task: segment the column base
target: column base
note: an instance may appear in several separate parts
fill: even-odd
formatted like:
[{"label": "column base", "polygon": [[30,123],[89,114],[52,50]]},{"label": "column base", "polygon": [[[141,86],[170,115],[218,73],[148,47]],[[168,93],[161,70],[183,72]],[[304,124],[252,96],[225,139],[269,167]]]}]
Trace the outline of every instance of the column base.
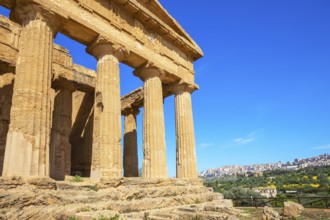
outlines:
[{"label": "column base", "polygon": [[21,132],[13,131],[8,132],[7,140],[5,156],[4,165],[3,176],[21,176],[25,177],[34,176],[46,176],[46,164],[39,164],[39,151],[33,149],[33,143],[40,139],[39,135],[35,136],[30,136],[25,134]]}]

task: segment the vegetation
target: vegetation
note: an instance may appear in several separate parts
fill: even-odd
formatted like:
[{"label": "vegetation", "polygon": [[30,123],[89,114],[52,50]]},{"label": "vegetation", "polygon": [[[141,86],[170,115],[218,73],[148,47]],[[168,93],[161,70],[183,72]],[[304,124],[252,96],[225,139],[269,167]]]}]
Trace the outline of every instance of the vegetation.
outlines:
[{"label": "vegetation", "polygon": [[[319,210],[315,209],[309,210],[305,209],[301,215],[299,217],[291,219],[292,220],[330,220],[330,212],[325,211],[321,209]],[[262,219],[263,209],[261,208],[255,209],[257,208],[244,208],[240,210],[243,210],[238,218],[241,220],[261,219]],[[283,210],[282,208],[274,208],[274,210],[281,214],[282,214]]]},{"label": "vegetation", "polygon": [[89,190],[93,191],[97,191],[96,192],[100,189],[96,186],[98,185],[92,185],[94,186],[90,186],[89,189]]},{"label": "vegetation", "polygon": [[232,199],[249,198],[263,198],[263,196],[261,194],[250,189],[248,189],[244,188],[240,186],[238,187],[234,187],[229,190],[223,192],[224,198],[227,199]]},{"label": "vegetation", "polygon": [[329,186],[330,182],[329,173],[330,175],[330,166],[327,167],[309,168],[298,170],[286,171],[288,170],[282,170],[268,171],[264,172],[262,176],[256,176],[252,174],[248,176],[230,176],[218,178],[210,180],[205,180],[205,185],[212,188],[216,191],[226,194],[226,192],[232,190],[233,188],[240,187],[250,189],[257,187],[276,187],[278,191],[283,193],[288,192],[296,192],[300,194],[314,194],[318,195],[329,196],[330,188]]},{"label": "vegetation", "polygon": [[72,180],[74,182],[83,182],[82,176],[81,178],[79,175],[75,175]]},{"label": "vegetation", "polygon": [[[99,220],[119,220],[119,215],[117,214],[113,217],[109,218],[102,216],[99,218],[97,219]],[[92,219],[95,220],[96,220],[96,219]]]},{"label": "vegetation", "polygon": [[[117,213],[115,216],[108,218],[103,216],[103,215],[96,219],[97,218],[93,218],[93,220],[119,220],[120,217]],[[76,220],[76,218],[74,217],[69,217],[68,220]]]},{"label": "vegetation", "polygon": [[[329,199],[315,198],[318,197],[330,197],[330,180],[329,176],[330,172],[330,166],[325,167],[313,168],[307,168],[295,171],[277,170],[264,172],[262,176],[256,176],[251,174],[248,176],[228,176],[209,180],[205,180],[205,185],[214,189],[214,191],[223,193],[224,197],[229,199],[233,199],[236,206],[261,206],[265,204],[278,207],[283,205],[284,200],[289,200],[303,204],[309,207],[326,207],[329,203]],[[258,187],[276,187],[278,192],[276,199],[270,200],[265,199],[258,193],[251,190]]]},{"label": "vegetation", "polygon": [[116,214],[114,217],[110,218],[110,220],[119,220],[119,215]]},{"label": "vegetation", "polygon": [[[225,199],[237,199],[239,200],[234,200],[235,205],[238,206],[253,206],[257,205],[260,206],[263,201],[261,200],[256,201],[252,199],[255,198],[263,198],[263,197],[260,193],[256,192],[251,189],[244,188],[241,186],[237,187],[234,187],[229,190],[223,192],[223,195]],[[240,199],[242,198],[249,198],[247,199]]]}]

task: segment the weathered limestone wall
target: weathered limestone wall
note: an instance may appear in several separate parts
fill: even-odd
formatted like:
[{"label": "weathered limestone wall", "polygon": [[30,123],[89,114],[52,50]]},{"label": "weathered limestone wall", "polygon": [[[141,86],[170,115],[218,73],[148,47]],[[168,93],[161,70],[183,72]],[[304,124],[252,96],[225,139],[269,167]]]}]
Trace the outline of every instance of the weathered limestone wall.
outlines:
[{"label": "weathered limestone wall", "polygon": [[69,139],[71,131],[72,123],[72,90],[61,88],[57,89],[54,101],[54,106],[53,115],[51,136],[50,149],[50,177],[57,180],[64,180],[65,175],[71,175],[71,145]]},{"label": "weathered limestone wall", "polygon": [[18,43],[20,31],[20,25],[15,23],[11,21],[7,18],[1,15],[0,16],[0,60],[8,64],[15,65],[16,62],[16,58],[18,50]]},{"label": "weathered limestone wall", "polygon": [[122,97],[121,98],[121,102],[122,114],[125,114],[125,111],[134,108],[138,109],[141,107],[143,107],[143,87],[141,87],[129,93]]},{"label": "weathered limestone wall", "polygon": [[84,177],[90,176],[91,160],[92,153],[93,135],[93,125],[94,111],[93,107],[94,103],[94,93],[86,93],[77,91],[73,93],[72,118],[72,129],[70,137],[71,149],[71,174],[75,175],[86,176]]},{"label": "weathered limestone wall", "polygon": [[74,88],[77,90],[87,92],[94,92],[96,73],[92,70],[87,68],[73,63],[72,57],[70,55],[68,50],[58,45],[54,45],[53,64],[53,68],[52,72],[53,76],[53,81],[52,83],[53,87],[59,86],[66,88]]},{"label": "weathered limestone wall", "polygon": [[0,176],[2,175],[4,156],[6,141],[7,137],[7,133],[9,129],[10,115],[10,113],[13,89],[13,83],[12,83],[14,76],[11,72],[6,74],[0,75]]}]

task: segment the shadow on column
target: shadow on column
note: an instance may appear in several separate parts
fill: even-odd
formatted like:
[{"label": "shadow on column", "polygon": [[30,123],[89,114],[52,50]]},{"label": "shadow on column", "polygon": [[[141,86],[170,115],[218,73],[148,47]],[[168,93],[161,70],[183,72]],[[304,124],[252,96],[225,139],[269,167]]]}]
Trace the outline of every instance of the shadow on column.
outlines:
[{"label": "shadow on column", "polygon": [[84,177],[90,177],[91,162],[92,156],[93,132],[93,124],[94,112],[93,108],[94,102],[94,93],[87,93],[76,91],[73,95],[73,118],[72,116],[73,124],[72,129],[70,137],[70,142],[72,147],[71,156],[71,175],[78,175]]},{"label": "shadow on column", "polygon": [[137,132],[138,131],[134,130],[133,131],[125,133],[124,136],[124,176],[127,177],[137,177],[139,176],[138,165],[138,160],[137,141]]},{"label": "shadow on column", "polygon": [[4,156],[6,144],[7,134],[9,129],[10,117],[10,113],[12,102],[13,88],[13,84],[10,84],[0,88],[0,176],[2,176],[3,164],[4,160]]},{"label": "shadow on column", "polygon": [[70,175],[71,169],[71,145],[69,141],[69,137],[71,132],[72,120],[72,91],[62,88],[57,90],[54,100],[54,106],[53,115],[51,136],[50,147],[50,177],[56,180],[64,180],[65,175]]}]

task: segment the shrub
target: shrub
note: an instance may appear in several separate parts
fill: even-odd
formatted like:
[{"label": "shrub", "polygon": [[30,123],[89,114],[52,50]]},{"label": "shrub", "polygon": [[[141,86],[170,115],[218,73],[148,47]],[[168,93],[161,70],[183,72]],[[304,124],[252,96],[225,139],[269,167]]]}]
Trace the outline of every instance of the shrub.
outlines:
[{"label": "shrub", "polygon": [[81,178],[79,175],[75,175],[72,181],[75,182],[83,182],[82,176]]}]

